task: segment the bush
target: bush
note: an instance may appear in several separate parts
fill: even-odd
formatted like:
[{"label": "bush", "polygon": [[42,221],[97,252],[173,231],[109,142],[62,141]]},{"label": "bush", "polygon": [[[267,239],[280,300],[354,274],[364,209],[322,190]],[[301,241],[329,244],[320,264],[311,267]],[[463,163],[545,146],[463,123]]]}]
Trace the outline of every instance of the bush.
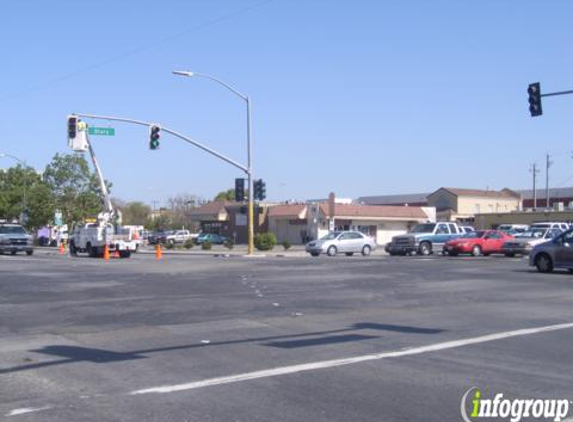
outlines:
[{"label": "bush", "polygon": [[201,244],[202,246],[202,250],[211,250],[212,246],[210,242],[208,241],[206,241]]},{"label": "bush", "polygon": [[272,250],[277,242],[275,235],[272,233],[266,232],[268,233],[260,233],[256,235],[254,240],[255,246],[258,250],[263,251]]},{"label": "bush", "polygon": [[167,242],[164,246],[165,248],[170,250],[174,248],[175,244],[171,242]]},{"label": "bush", "polygon": [[282,245],[285,251],[289,249],[290,249],[291,245],[287,240],[284,240],[282,243]]},{"label": "bush", "polygon": [[192,248],[193,248],[194,245],[192,239],[189,239],[185,241],[183,247],[188,250]]},{"label": "bush", "polygon": [[224,243],[224,246],[230,250],[233,249],[234,245],[234,242],[232,238],[228,238]]}]

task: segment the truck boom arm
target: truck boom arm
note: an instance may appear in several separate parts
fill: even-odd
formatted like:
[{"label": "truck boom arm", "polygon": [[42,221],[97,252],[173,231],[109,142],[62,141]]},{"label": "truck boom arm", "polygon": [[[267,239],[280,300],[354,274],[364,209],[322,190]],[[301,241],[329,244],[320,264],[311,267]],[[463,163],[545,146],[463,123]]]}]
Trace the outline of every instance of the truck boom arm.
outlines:
[{"label": "truck boom arm", "polygon": [[92,160],[94,166],[99,180],[104,206],[104,213],[110,218],[115,215],[115,211],[113,207],[105,181],[103,177],[101,169],[99,165],[93,148],[86,133],[86,138],[89,150]]}]

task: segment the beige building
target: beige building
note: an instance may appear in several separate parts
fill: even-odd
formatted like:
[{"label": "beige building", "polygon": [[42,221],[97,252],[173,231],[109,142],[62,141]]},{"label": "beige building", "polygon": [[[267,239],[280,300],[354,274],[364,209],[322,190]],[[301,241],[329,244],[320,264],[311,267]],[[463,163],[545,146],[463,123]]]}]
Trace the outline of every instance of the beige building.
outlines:
[{"label": "beige building", "polygon": [[426,207],[388,206],[378,206],[343,204],[334,204],[332,213],[328,204],[324,203],[316,204],[291,204],[272,206],[267,213],[269,230],[275,234],[279,243],[285,240],[294,244],[304,243],[312,239],[316,239],[325,235],[331,230],[356,230],[373,237],[378,245],[382,245],[390,241],[393,236],[405,233],[414,226],[424,222],[435,221],[435,209]]},{"label": "beige building", "polygon": [[473,223],[475,214],[487,214],[516,211],[520,209],[520,203],[521,199],[519,194],[509,189],[504,189],[499,191],[451,188],[441,188],[436,191],[428,195],[428,206],[436,208],[436,216],[438,221],[455,221],[463,223]]}]

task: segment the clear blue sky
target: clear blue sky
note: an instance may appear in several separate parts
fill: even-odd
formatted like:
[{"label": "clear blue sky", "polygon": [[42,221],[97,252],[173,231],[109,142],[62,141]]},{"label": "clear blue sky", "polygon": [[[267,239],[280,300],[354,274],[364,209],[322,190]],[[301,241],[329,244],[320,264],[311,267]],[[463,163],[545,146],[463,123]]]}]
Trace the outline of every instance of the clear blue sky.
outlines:
[{"label": "clear blue sky", "polygon": [[[432,191],[442,186],[473,188],[530,188],[529,164],[536,162],[544,170],[545,153],[553,154],[551,185],[573,184],[572,141],[573,95],[543,99],[544,116],[529,118],[526,89],[530,82],[540,81],[544,92],[573,89],[573,56],[571,52],[573,3],[566,1],[487,1],[294,0],[130,1],[0,0],[3,22],[0,31],[2,58],[0,101],[2,128],[0,151],[22,157],[35,167],[43,168],[56,152],[67,153],[65,116],[72,112],[116,115],[159,122],[184,133],[239,161],[246,162],[245,107],[242,101],[209,80],[171,76],[172,69],[186,69],[216,75],[253,99],[254,164],[256,176],[266,180],[269,200],[326,197],[331,190],[341,197]],[[181,192],[209,198],[232,185],[240,171],[164,133],[160,151],[149,151],[146,128],[115,123],[116,136],[92,138],[106,177],[114,184],[113,194],[125,200],[162,201]],[[0,168],[14,164],[2,158]],[[546,177],[542,171],[538,182],[544,186]],[[108,122],[94,120],[93,125],[106,126]]]}]

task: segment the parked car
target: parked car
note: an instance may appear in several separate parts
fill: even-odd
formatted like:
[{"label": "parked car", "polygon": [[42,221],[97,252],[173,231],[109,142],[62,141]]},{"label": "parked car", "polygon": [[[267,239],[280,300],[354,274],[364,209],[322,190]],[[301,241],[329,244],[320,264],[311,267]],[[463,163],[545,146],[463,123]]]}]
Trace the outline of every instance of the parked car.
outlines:
[{"label": "parked car", "polygon": [[417,225],[407,234],[396,236],[393,237],[391,242],[385,246],[385,250],[391,255],[402,255],[416,253],[423,255],[428,255],[436,251],[442,251],[445,243],[450,240],[461,236],[464,232],[456,223],[444,222],[438,223],[426,223]]},{"label": "parked car", "polygon": [[165,236],[165,242],[172,245],[177,244],[181,244],[194,239],[198,237],[198,234],[193,234],[188,230],[177,230]]},{"label": "parked car", "polygon": [[207,241],[212,244],[224,244],[230,238],[218,234],[204,233],[203,234],[199,234],[195,239],[195,243],[198,244],[202,244]]},{"label": "parked car", "polygon": [[460,254],[470,254],[474,256],[484,255],[485,256],[496,253],[503,253],[503,244],[513,238],[513,237],[503,232],[495,230],[486,230],[484,231],[476,231],[465,234],[459,238],[448,241],[444,247],[444,252],[451,256],[456,256]]},{"label": "parked car", "polygon": [[535,228],[531,225],[531,229],[519,235],[515,236],[515,238],[504,243],[503,247],[503,251],[506,256],[511,257],[518,255],[528,255],[536,245],[546,242],[561,234],[563,230],[559,228]]},{"label": "parked car", "polygon": [[568,223],[562,222],[538,222],[540,223],[535,223],[529,227],[529,230],[539,229],[543,229],[547,228],[552,229],[561,229],[559,230],[565,231],[569,229],[570,227]]},{"label": "parked car", "polygon": [[0,224],[0,255],[8,252],[14,256],[17,252],[26,252],[27,255],[32,255],[34,251],[32,235],[31,237],[22,226],[17,224]]},{"label": "parked car", "polygon": [[306,252],[314,256],[318,256],[323,253],[325,253],[330,256],[334,256],[338,253],[344,253],[348,256],[351,256],[355,253],[361,253],[365,256],[370,255],[371,251],[376,249],[376,244],[373,239],[357,231],[334,231],[321,238],[321,239],[309,242],[306,246]]},{"label": "parked car", "polygon": [[475,228],[471,226],[461,226],[459,227],[462,232],[463,233],[467,234],[468,233],[475,232]]},{"label": "parked car", "polygon": [[573,272],[573,230],[568,230],[551,240],[535,246],[532,250],[529,257],[529,265],[536,267],[539,272],[547,273],[551,272],[556,268],[563,268]]},{"label": "parked car", "polygon": [[165,243],[167,235],[171,233],[170,231],[155,231],[157,232],[150,233],[148,236],[148,244],[160,244]]},{"label": "parked car", "polygon": [[528,230],[529,228],[530,227],[526,224],[502,224],[497,227],[497,230],[507,233],[514,236],[520,233],[522,233]]}]

